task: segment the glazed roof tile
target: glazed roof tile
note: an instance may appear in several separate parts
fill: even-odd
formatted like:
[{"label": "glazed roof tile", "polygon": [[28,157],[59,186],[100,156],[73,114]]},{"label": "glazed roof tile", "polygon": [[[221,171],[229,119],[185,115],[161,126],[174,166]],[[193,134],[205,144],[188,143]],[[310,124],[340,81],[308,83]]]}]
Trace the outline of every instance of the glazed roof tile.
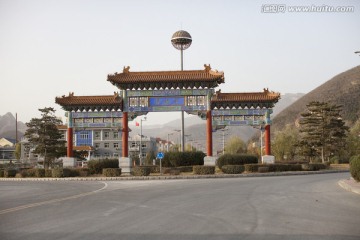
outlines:
[{"label": "glazed roof tile", "polygon": [[276,103],[280,98],[280,93],[272,92],[271,92],[264,88],[264,92],[260,92],[240,93],[226,93],[216,92],[216,94],[212,97],[211,101],[214,102],[274,102]]},{"label": "glazed roof tile", "polygon": [[112,75],[108,75],[108,81],[117,86],[121,89],[142,88],[162,88],[160,87],[167,88],[177,86],[181,84],[185,87],[194,87],[189,83],[201,83],[206,86],[198,86],[201,87],[215,87],[224,82],[224,73],[216,71],[211,69],[210,65],[204,65],[206,69],[202,70],[171,71],[136,72],[129,72],[130,67],[124,68],[122,73],[116,73]]},{"label": "glazed roof tile", "polygon": [[60,105],[66,110],[81,110],[81,108],[97,108],[97,109],[101,108],[102,110],[107,109],[120,109],[121,106],[122,108],[122,99],[117,92],[113,95],[91,96],[74,96],[74,93],[69,93],[68,97],[64,95],[61,97],[56,97],[55,102]]}]

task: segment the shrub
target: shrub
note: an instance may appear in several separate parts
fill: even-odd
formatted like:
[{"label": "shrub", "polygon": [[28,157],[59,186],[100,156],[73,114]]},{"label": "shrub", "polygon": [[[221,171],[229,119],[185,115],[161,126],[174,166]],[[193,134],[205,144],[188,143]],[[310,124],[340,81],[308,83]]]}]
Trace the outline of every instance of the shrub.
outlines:
[{"label": "shrub", "polygon": [[244,165],[224,165],[221,169],[223,173],[228,174],[238,174],[243,173],[245,169]]},{"label": "shrub", "polygon": [[206,175],[215,174],[215,166],[210,166],[196,165],[198,166],[193,166],[193,173],[199,175]]},{"label": "shrub", "polygon": [[101,159],[97,160],[92,160],[88,161],[87,165],[89,170],[90,174],[102,174],[102,170],[105,168],[119,168],[119,163],[118,159]]},{"label": "shrub", "polygon": [[0,177],[4,177],[4,170],[2,169],[0,169]]},{"label": "shrub", "polygon": [[89,176],[89,169],[87,168],[81,168],[76,170],[78,171],[80,177],[84,177]]},{"label": "shrub", "polygon": [[257,157],[253,155],[235,154],[223,154],[217,161],[217,165],[221,170],[223,165],[238,165],[253,164],[258,163],[258,159]]},{"label": "shrub", "polygon": [[326,169],[327,167],[327,165],[322,163],[311,163],[307,164],[302,164],[301,167],[302,165],[302,170],[307,171],[317,171],[322,169]]},{"label": "shrub", "polygon": [[45,177],[49,177],[47,178],[52,177],[52,170],[50,169],[45,169]]},{"label": "shrub", "polygon": [[258,169],[259,174],[260,173],[264,173],[269,172],[269,166],[259,166]]},{"label": "shrub", "polygon": [[351,158],[350,169],[351,176],[358,182],[360,182],[360,155],[356,155],[358,156],[355,156]]},{"label": "shrub", "polygon": [[258,170],[259,164],[246,164],[244,165],[245,171],[246,172],[258,172]]},{"label": "shrub", "polygon": [[150,175],[151,169],[147,166],[137,166],[132,169],[132,175],[137,176],[146,176]]},{"label": "shrub", "polygon": [[52,177],[55,178],[59,178],[63,177],[63,169],[61,168],[56,168],[52,169]]},{"label": "shrub", "polygon": [[45,176],[45,169],[36,168],[35,170],[34,168],[35,173],[35,177],[40,178],[46,177]]},{"label": "shrub", "polygon": [[4,172],[4,177],[8,178],[12,178],[16,176],[17,171],[14,169],[5,169]]},{"label": "shrub", "polygon": [[121,169],[119,168],[104,168],[102,172],[103,175],[107,177],[117,177],[121,175]]},{"label": "shrub", "polygon": [[167,167],[192,166],[195,165],[203,165],[204,163],[204,158],[206,155],[202,152],[198,151],[196,152],[167,152],[162,160],[162,166]]},{"label": "shrub", "polygon": [[301,171],[302,169],[301,165],[299,164],[282,164],[276,163],[274,164],[267,164],[268,167],[270,172],[277,172],[294,171]]},{"label": "shrub", "polygon": [[160,167],[155,165],[144,165],[141,167],[146,167],[150,168],[150,173],[160,173]]}]

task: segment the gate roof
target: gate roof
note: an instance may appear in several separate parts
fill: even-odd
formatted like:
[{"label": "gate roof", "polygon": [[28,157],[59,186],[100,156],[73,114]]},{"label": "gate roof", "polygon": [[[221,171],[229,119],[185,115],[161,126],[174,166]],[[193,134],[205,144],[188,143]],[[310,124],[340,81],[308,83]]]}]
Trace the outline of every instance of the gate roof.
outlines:
[{"label": "gate roof", "polygon": [[244,108],[258,108],[256,107],[265,108],[272,108],[275,104],[280,98],[280,93],[273,92],[269,90],[265,88],[263,92],[238,93],[223,93],[219,90],[212,96],[211,101],[211,109],[218,108],[216,109],[225,108],[237,108],[235,109]]},{"label": "gate roof", "polygon": [[120,89],[124,90],[129,89],[165,89],[178,88],[182,89],[193,88],[213,88],[224,82],[224,73],[216,71],[211,69],[210,65],[204,65],[206,69],[202,70],[171,71],[163,71],[141,72],[129,72],[130,67],[124,67],[123,72],[109,75],[107,80]]},{"label": "gate roof", "polygon": [[62,97],[56,97],[55,102],[60,105],[61,105],[64,110],[69,111],[90,111],[98,110],[96,111],[104,110],[102,111],[111,110],[116,110],[114,111],[122,110],[122,105],[123,101],[119,94],[115,92],[114,95],[92,96],[74,96],[74,93],[71,93],[67,96],[63,95]]}]

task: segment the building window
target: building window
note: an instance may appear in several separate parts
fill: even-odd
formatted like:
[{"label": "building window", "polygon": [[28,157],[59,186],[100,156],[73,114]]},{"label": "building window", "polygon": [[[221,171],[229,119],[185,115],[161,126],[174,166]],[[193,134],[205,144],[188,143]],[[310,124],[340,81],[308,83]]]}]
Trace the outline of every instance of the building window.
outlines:
[{"label": "building window", "polygon": [[104,155],[106,158],[111,156],[110,155],[109,153],[105,153]]},{"label": "building window", "polygon": [[94,138],[95,140],[99,140],[101,138],[100,135],[101,137],[101,132],[99,131],[95,131],[94,134]]},{"label": "building window", "polygon": [[114,153],[113,156],[115,157],[119,157],[119,154],[118,153]]},{"label": "building window", "polygon": [[132,142],[131,145],[131,147],[136,147],[137,146],[136,142]]},{"label": "building window", "polygon": [[113,132],[113,137],[114,139],[118,139],[119,137],[119,132]]},{"label": "building window", "polygon": [[104,137],[105,139],[109,139],[110,134],[109,131],[105,131],[104,133]]},{"label": "building window", "polygon": [[147,147],[146,143],[142,143],[142,148],[146,148]]},{"label": "building window", "polygon": [[119,149],[119,143],[113,143],[113,147],[116,149]]},{"label": "building window", "polygon": [[89,133],[87,132],[81,132],[80,135],[80,139],[89,139]]},{"label": "building window", "polygon": [[109,148],[109,143],[104,143],[104,148]]},{"label": "building window", "polygon": [[95,143],[95,148],[99,148],[100,147],[100,143]]}]

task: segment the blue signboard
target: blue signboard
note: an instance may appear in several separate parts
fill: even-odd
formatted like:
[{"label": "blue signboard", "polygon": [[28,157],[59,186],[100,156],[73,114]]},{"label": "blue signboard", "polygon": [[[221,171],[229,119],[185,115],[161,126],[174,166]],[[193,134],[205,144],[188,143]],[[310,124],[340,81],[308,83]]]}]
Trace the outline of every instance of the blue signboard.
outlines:
[{"label": "blue signboard", "polygon": [[150,97],[149,100],[149,105],[152,106],[184,106],[185,102],[184,97]]},{"label": "blue signboard", "polygon": [[163,159],[164,157],[164,153],[162,152],[158,152],[157,155],[158,160],[159,159]]}]

